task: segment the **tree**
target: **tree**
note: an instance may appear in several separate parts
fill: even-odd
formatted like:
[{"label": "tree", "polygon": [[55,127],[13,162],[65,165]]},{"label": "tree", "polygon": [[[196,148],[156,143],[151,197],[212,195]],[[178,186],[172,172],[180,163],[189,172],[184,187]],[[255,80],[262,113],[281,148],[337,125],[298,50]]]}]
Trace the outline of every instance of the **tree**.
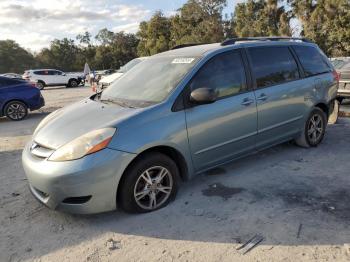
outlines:
[{"label": "tree", "polygon": [[349,0],[320,0],[316,1],[310,0],[289,0],[293,11],[294,16],[300,20],[302,25],[302,30],[301,34],[317,43],[326,54],[332,56],[350,56],[350,4]]},{"label": "tree", "polygon": [[177,14],[171,18],[171,23],[172,27],[171,33],[172,45],[177,45],[187,43],[208,43],[219,42],[224,39],[224,24],[222,16],[222,11],[226,4],[226,0],[190,0],[179,9]]},{"label": "tree", "polygon": [[83,34],[78,34],[76,37],[76,38],[79,42],[80,44],[91,45],[91,34],[87,31]]},{"label": "tree", "polygon": [[116,68],[116,69],[123,65],[137,56],[137,48],[139,41],[134,34],[127,34],[123,32],[116,33],[106,30],[114,34],[112,38],[112,34],[108,33],[108,40],[104,37],[104,43],[96,48],[96,52],[95,61],[97,67],[103,69]]},{"label": "tree", "polygon": [[114,32],[110,31],[106,28],[102,28],[95,37],[95,39],[101,43],[103,45],[108,45],[112,43],[114,38]]},{"label": "tree", "polygon": [[36,57],[39,62],[42,66],[55,68],[67,71],[81,70],[83,67],[83,65],[79,65],[76,63],[78,54],[80,52],[79,48],[75,45],[74,40],[65,38],[61,40],[56,39],[51,42],[50,48],[44,48]]},{"label": "tree", "polygon": [[165,17],[161,11],[157,11],[151,18],[148,22],[145,21],[141,23],[137,35],[140,41],[138,45],[138,54],[141,56],[147,56],[151,55],[168,50],[170,46],[171,24],[169,18]]},{"label": "tree", "polygon": [[279,6],[279,0],[249,0],[245,3],[240,3],[236,6],[233,17],[234,31],[239,37],[260,36],[276,36],[283,35],[290,36],[292,33],[289,22],[291,18],[291,14],[285,10],[284,6],[282,5]]},{"label": "tree", "polygon": [[0,40],[0,73],[5,73],[9,72],[22,73],[26,70],[33,67],[36,63],[33,55],[18,45],[15,41],[11,40]]}]

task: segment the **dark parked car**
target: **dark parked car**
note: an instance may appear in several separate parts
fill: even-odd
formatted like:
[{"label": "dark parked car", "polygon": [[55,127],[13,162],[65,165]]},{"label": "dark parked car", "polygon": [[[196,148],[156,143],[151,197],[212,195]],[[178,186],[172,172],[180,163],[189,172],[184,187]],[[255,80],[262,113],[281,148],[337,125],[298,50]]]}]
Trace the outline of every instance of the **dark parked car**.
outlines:
[{"label": "dark parked car", "polygon": [[40,91],[35,84],[26,81],[4,77],[0,77],[0,117],[5,116],[11,120],[18,121],[24,119],[27,115],[29,110],[31,111],[36,110],[44,106],[44,99]]}]

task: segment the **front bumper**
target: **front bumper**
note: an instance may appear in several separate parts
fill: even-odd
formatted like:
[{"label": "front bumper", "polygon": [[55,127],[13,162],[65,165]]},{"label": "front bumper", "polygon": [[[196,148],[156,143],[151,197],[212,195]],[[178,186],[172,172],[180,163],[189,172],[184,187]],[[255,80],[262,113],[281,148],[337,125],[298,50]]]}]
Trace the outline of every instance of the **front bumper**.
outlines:
[{"label": "front bumper", "polygon": [[48,161],[47,159],[37,157],[30,153],[29,147],[30,142],[25,148],[22,154],[22,161],[25,172],[28,179],[31,192],[39,201],[50,208],[72,213],[87,214],[104,212],[116,209],[117,188],[121,177],[125,169],[136,155],[120,151],[109,149],[105,149],[77,160],[61,162]]}]

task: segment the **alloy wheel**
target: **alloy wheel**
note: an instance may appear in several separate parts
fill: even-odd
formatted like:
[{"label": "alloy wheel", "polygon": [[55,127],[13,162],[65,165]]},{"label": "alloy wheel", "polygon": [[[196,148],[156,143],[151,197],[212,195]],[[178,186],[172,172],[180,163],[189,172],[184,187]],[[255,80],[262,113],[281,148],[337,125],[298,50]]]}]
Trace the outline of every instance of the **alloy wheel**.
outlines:
[{"label": "alloy wheel", "polygon": [[317,144],[318,142],[321,138],[323,133],[324,125],[323,120],[321,116],[317,114],[314,114],[311,118],[308,125],[307,133],[309,140],[312,144]]},{"label": "alloy wheel", "polygon": [[23,104],[17,103],[13,103],[9,105],[7,109],[6,115],[10,118],[14,120],[18,120],[23,119],[26,115],[26,109]]},{"label": "alloy wheel", "polygon": [[45,89],[44,88],[44,84],[42,82],[38,82],[36,85],[39,90]]},{"label": "alloy wheel", "polygon": [[155,166],[149,168],[143,172],[137,180],[134,189],[134,198],[138,206],[144,209],[151,210],[157,209],[160,206],[170,197],[173,187],[173,176],[167,168],[160,166]]},{"label": "alloy wheel", "polygon": [[77,81],[73,80],[72,80],[70,84],[71,87],[77,87],[78,85]]}]

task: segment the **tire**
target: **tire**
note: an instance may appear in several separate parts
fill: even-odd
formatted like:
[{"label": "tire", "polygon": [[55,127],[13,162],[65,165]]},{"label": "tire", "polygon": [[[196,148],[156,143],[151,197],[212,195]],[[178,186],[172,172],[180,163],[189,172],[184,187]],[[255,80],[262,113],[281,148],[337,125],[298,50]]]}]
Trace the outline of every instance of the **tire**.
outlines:
[{"label": "tire", "polygon": [[[300,146],[305,148],[314,147],[318,146],[322,141],[324,137],[325,132],[327,123],[327,119],[326,115],[321,109],[317,107],[313,109],[305,123],[303,131],[297,139],[295,140],[296,144]],[[315,129],[314,127],[316,123],[319,123]],[[316,135],[314,135],[314,132],[316,132]]]},{"label": "tire", "polygon": [[28,107],[23,102],[19,101],[12,101],[8,103],[7,103],[4,108],[4,115],[8,118],[13,121],[18,121],[22,120],[27,116],[28,112]]},{"label": "tire", "polygon": [[69,81],[69,86],[74,88],[75,86],[76,88],[79,84],[77,80],[73,79]]},{"label": "tire", "polygon": [[45,83],[42,81],[38,81],[36,84],[36,85],[39,90],[43,90],[45,86]]},{"label": "tire", "polygon": [[340,108],[339,104],[340,104],[338,100],[334,100],[331,105],[330,110],[330,112],[328,120],[328,124],[335,124],[337,122],[339,114],[339,106]]},{"label": "tire", "polygon": [[[160,153],[150,153],[143,155],[128,167],[122,178],[118,192],[118,203],[123,210],[130,213],[141,213],[150,212],[165,207],[169,202],[175,198],[177,191],[179,179],[179,171],[177,165],[172,159],[165,155]],[[161,179],[157,176],[164,176]],[[160,179],[157,182],[157,177]]]}]

